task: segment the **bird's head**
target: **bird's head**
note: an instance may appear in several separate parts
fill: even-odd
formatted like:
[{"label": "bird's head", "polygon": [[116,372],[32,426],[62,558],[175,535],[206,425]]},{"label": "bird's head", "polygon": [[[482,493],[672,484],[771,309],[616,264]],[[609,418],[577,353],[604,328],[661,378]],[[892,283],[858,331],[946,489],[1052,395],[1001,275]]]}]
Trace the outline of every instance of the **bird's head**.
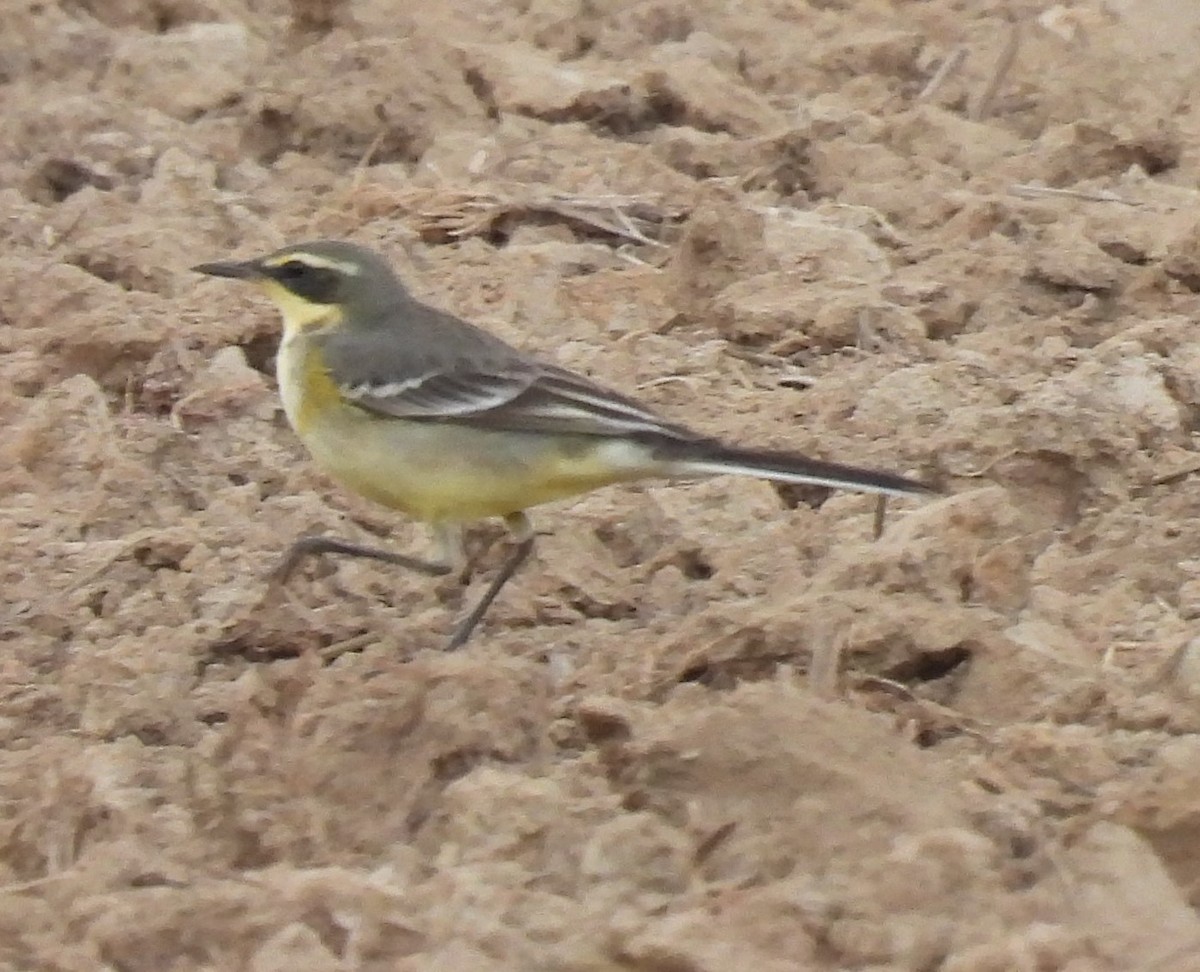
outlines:
[{"label": "bird's head", "polygon": [[323,240],[287,246],[265,256],[242,261],[225,261],[202,264],[192,268],[198,272],[214,276],[247,280],[254,283],[280,308],[287,333],[328,326],[347,320],[361,320],[405,297],[406,291],[390,267],[380,256],[365,248],[349,242]]}]

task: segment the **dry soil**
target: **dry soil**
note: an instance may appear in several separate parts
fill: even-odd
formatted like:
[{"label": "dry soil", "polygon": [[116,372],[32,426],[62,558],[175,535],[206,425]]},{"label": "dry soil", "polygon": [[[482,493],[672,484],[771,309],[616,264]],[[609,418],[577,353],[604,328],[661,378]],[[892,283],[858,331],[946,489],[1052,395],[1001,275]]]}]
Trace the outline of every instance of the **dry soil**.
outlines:
[{"label": "dry soil", "polygon": [[[808,0],[360,0],[4,0],[0,65],[0,970],[540,970],[686,972],[817,970],[1186,970],[1200,968],[1200,474],[1200,103],[1200,7],[1170,0]],[[498,529],[477,536],[481,568],[464,589],[358,561],[312,565],[282,593],[262,578],[293,536],[318,529],[420,552],[423,531],[323,480],[282,420],[271,376],[277,318],[254,293],[189,273],[191,264],[315,237],[347,237],[385,250],[418,294],[715,434],[930,477],[946,496],[892,504],[876,541],[873,500],[729,480],[608,490],[539,511],[540,548],[463,652],[441,650],[453,620],[503,554]]]}]

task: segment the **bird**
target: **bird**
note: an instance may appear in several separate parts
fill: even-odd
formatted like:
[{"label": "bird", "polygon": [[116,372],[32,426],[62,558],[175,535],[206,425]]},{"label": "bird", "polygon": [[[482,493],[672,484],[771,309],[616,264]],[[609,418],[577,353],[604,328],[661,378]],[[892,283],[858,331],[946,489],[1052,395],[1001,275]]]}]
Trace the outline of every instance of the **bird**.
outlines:
[{"label": "bird", "polygon": [[513,547],[478,601],[454,628],[447,647],[456,650],[466,643],[497,596],[535,549],[529,508],[610,485],[648,478],[679,480],[730,474],[789,484],[812,484],[896,497],[936,493],[928,483],[901,475],[812,458],[799,453],[730,444],[663,417],[634,398],[511,345],[486,330],[414,297],[381,254],[347,240],[319,240],[286,246],[262,257],[200,264],[192,269],[204,275],[252,282],[277,306],[284,327],[275,365],[279,391],[287,420],[321,470],[342,486],[374,502],[431,525],[438,557],[427,559],[322,534],[300,536],[286,551],[271,578],[283,584],[306,558],[328,554],[374,559],[431,576],[446,575],[464,566],[462,531],[469,523],[500,517],[510,532]]}]

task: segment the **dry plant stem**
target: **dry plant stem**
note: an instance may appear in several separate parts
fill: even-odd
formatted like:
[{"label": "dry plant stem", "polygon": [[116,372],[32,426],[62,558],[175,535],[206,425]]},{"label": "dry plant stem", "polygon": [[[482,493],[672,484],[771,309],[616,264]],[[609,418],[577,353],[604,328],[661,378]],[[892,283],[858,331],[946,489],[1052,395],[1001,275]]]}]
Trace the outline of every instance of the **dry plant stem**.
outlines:
[{"label": "dry plant stem", "polygon": [[873,531],[872,536],[873,540],[879,540],[882,534],[885,525],[887,502],[887,497],[880,495],[877,499],[873,520]]},{"label": "dry plant stem", "polygon": [[916,98],[917,103],[929,101],[943,87],[947,80],[957,72],[965,61],[968,53],[966,46],[959,46],[950,52]]},{"label": "dry plant stem", "polygon": [[990,114],[996,95],[1002,86],[1014,63],[1020,46],[1021,36],[1021,24],[1015,21],[1011,27],[1008,39],[998,59],[994,69],[987,83],[980,93],[970,113],[971,121],[982,121]]},{"label": "dry plant stem", "polygon": [[1059,197],[1106,203],[1117,203],[1130,206],[1139,205],[1110,192],[1066,189],[1043,186],[1032,184],[1014,184],[1008,191],[1013,195],[1026,198]]},{"label": "dry plant stem", "polygon": [[556,216],[636,244],[662,246],[661,230],[681,218],[686,213],[677,207],[669,207],[648,196],[609,194],[590,196],[541,191],[526,186],[515,186],[510,189],[484,193],[415,190],[401,195],[400,206],[412,212],[422,224],[417,230],[438,231],[456,239],[488,233],[497,222],[509,216],[522,217],[539,214]]},{"label": "dry plant stem", "polygon": [[791,362],[786,356],[754,351],[726,341],[722,349],[730,356],[756,364],[786,372],[779,380],[781,384],[799,387],[812,387],[818,380],[802,370]]},{"label": "dry plant stem", "polygon": [[1146,689],[1158,688],[1178,682],[1190,656],[1194,655],[1198,647],[1195,638],[1188,638],[1171,651],[1164,663],[1143,683]]}]

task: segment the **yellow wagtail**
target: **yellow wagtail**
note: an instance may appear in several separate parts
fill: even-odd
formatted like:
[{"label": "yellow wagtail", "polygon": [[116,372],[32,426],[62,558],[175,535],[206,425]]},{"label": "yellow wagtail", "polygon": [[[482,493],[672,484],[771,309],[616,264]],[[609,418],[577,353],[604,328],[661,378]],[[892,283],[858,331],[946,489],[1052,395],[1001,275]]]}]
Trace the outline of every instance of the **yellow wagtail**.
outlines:
[{"label": "yellow wagtail", "polygon": [[733,447],[662,418],[633,399],[518,350],[468,322],[414,299],[381,256],[349,242],[321,241],[289,246],[257,259],[203,264],[193,269],[210,275],[251,280],[278,305],[285,328],[276,363],[279,388],[286,416],[318,465],[336,480],[368,498],[431,524],[443,550],[440,563],[318,535],[299,538],[289,549],[274,576],[284,581],[306,556],[333,553],[371,558],[434,575],[448,574],[461,559],[461,524],[501,516],[515,537],[515,548],[480,600],[456,628],[449,647],[462,646],[506,582],[529,556],[535,540],[526,509],[610,484],[649,477],[686,478],[732,473],[780,482],[840,487],[887,495],[930,493],[930,486],[902,476],[812,459],[797,453]]}]

